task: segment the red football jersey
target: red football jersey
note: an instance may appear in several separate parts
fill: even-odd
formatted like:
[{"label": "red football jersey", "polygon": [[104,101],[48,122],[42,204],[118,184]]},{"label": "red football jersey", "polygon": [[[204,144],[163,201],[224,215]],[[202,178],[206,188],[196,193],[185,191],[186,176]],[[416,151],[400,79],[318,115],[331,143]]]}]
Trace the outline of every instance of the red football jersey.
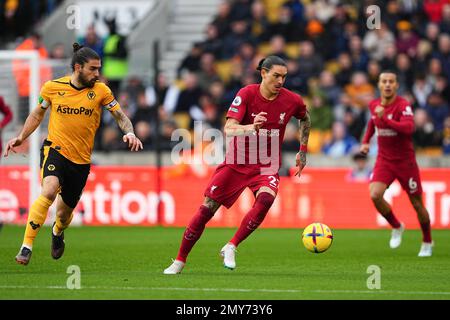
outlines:
[{"label": "red football jersey", "polygon": [[368,124],[367,131],[362,142],[367,144],[375,131],[378,140],[378,159],[390,161],[395,160],[407,160],[415,159],[415,154],[412,139],[412,135],[414,131],[414,115],[409,102],[398,95],[391,104],[384,106],[385,110],[382,119],[378,118],[374,112],[375,108],[381,104],[381,99],[379,98],[370,102],[369,107],[371,113],[371,117]]},{"label": "red football jersey", "polygon": [[227,113],[227,118],[232,118],[238,120],[241,125],[245,125],[252,124],[256,115],[261,112],[267,112],[266,116],[267,120],[255,135],[247,136],[239,136],[227,138],[227,147],[226,158],[224,164],[239,172],[247,174],[254,174],[259,172],[262,174],[273,174],[277,173],[281,165],[281,148],[286,126],[292,116],[298,119],[303,119],[306,113],[306,106],[300,96],[284,88],[281,89],[277,97],[273,100],[268,100],[261,95],[260,90],[260,84],[252,84],[241,89],[237,94]]}]

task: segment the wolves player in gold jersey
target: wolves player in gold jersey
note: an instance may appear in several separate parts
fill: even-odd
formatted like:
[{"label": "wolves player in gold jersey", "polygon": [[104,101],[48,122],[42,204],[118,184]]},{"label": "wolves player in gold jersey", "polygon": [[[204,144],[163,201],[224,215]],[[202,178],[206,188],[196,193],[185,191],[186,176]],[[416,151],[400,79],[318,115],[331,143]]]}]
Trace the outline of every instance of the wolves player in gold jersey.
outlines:
[{"label": "wolves player in gold jersey", "polygon": [[131,151],[140,151],[143,147],[141,141],[135,136],[132,124],[128,117],[122,112],[120,106],[106,85],[98,81],[101,64],[100,58],[95,51],[87,47],[83,47],[75,43],[71,66],[73,71],[72,75],[51,81],[46,82],[41,90],[38,106],[29,115],[20,134],[8,142],[5,151],[5,157],[30,136],[43,120],[46,111],[50,106],[50,117],[48,129],[48,136],[44,141],[41,151],[41,164],[42,190],[40,195],[31,206],[29,213],[22,247],[15,259],[20,264],[27,265],[31,258],[33,242],[46,218],[48,210],[57,197],[56,220],[53,225],[52,236],[51,254],[54,259],[58,259],[64,254],[64,231],[69,225],[73,216],[73,211],[79,200],[88,177],[95,134],[99,125],[103,109],[107,109],[112,114],[123,133],[123,141],[128,144]]}]

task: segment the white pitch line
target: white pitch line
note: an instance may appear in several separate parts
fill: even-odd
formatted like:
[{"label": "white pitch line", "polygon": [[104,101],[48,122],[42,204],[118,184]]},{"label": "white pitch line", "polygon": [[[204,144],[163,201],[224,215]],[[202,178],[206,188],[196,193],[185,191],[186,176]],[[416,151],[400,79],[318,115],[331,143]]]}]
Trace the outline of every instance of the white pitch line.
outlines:
[{"label": "white pitch line", "polygon": [[[250,292],[279,293],[334,293],[338,294],[342,293],[359,294],[388,294],[411,295],[450,295],[450,292],[409,291],[370,290],[308,290],[286,289],[251,289],[229,288],[194,288],[172,287],[115,287],[93,286],[82,286],[80,290],[107,290],[118,291],[122,290],[129,291],[202,291],[206,292],[210,291],[223,292]],[[47,289],[51,290],[56,289],[64,289],[69,290],[66,286],[24,286],[4,285],[0,285],[0,289]]]}]

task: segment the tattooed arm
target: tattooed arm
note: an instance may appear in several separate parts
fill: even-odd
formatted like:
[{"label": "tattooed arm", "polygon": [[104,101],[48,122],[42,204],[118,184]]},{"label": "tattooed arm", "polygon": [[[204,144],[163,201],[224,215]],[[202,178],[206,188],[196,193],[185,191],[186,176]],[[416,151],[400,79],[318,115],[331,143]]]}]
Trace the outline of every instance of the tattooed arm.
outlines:
[{"label": "tattooed arm", "polygon": [[124,134],[123,139],[123,140],[126,144],[128,141],[128,145],[131,151],[138,151],[144,148],[141,141],[135,136],[133,126],[129,118],[124,114],[122,110],[118,109],[120,110],[112,111],[111,113],[120,128]]},{"label": "tattooed arm", "polygon": [[300,141],[300,149],[296,156],[296,165],[298,168],[297,172],[294,174],[299,176],[300,177],[302,171],[306,164],[306,156],[310,130],[311,126],[311,122],[309,114],[309,112],[307,111],[304,118],[299,121]]}]

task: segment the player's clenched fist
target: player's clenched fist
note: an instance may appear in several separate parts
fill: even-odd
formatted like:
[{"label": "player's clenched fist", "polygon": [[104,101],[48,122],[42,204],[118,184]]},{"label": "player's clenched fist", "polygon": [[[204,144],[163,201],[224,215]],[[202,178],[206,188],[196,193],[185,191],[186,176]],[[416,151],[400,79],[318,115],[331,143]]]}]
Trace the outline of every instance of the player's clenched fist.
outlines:
[{"label": "player's clenched fist", "polygon": [[376,114],[378,118],[382,118],[383,114],[384,114],[384,110],[385,110],[383,106],[379,105],[374,109],[374,113]]}]

